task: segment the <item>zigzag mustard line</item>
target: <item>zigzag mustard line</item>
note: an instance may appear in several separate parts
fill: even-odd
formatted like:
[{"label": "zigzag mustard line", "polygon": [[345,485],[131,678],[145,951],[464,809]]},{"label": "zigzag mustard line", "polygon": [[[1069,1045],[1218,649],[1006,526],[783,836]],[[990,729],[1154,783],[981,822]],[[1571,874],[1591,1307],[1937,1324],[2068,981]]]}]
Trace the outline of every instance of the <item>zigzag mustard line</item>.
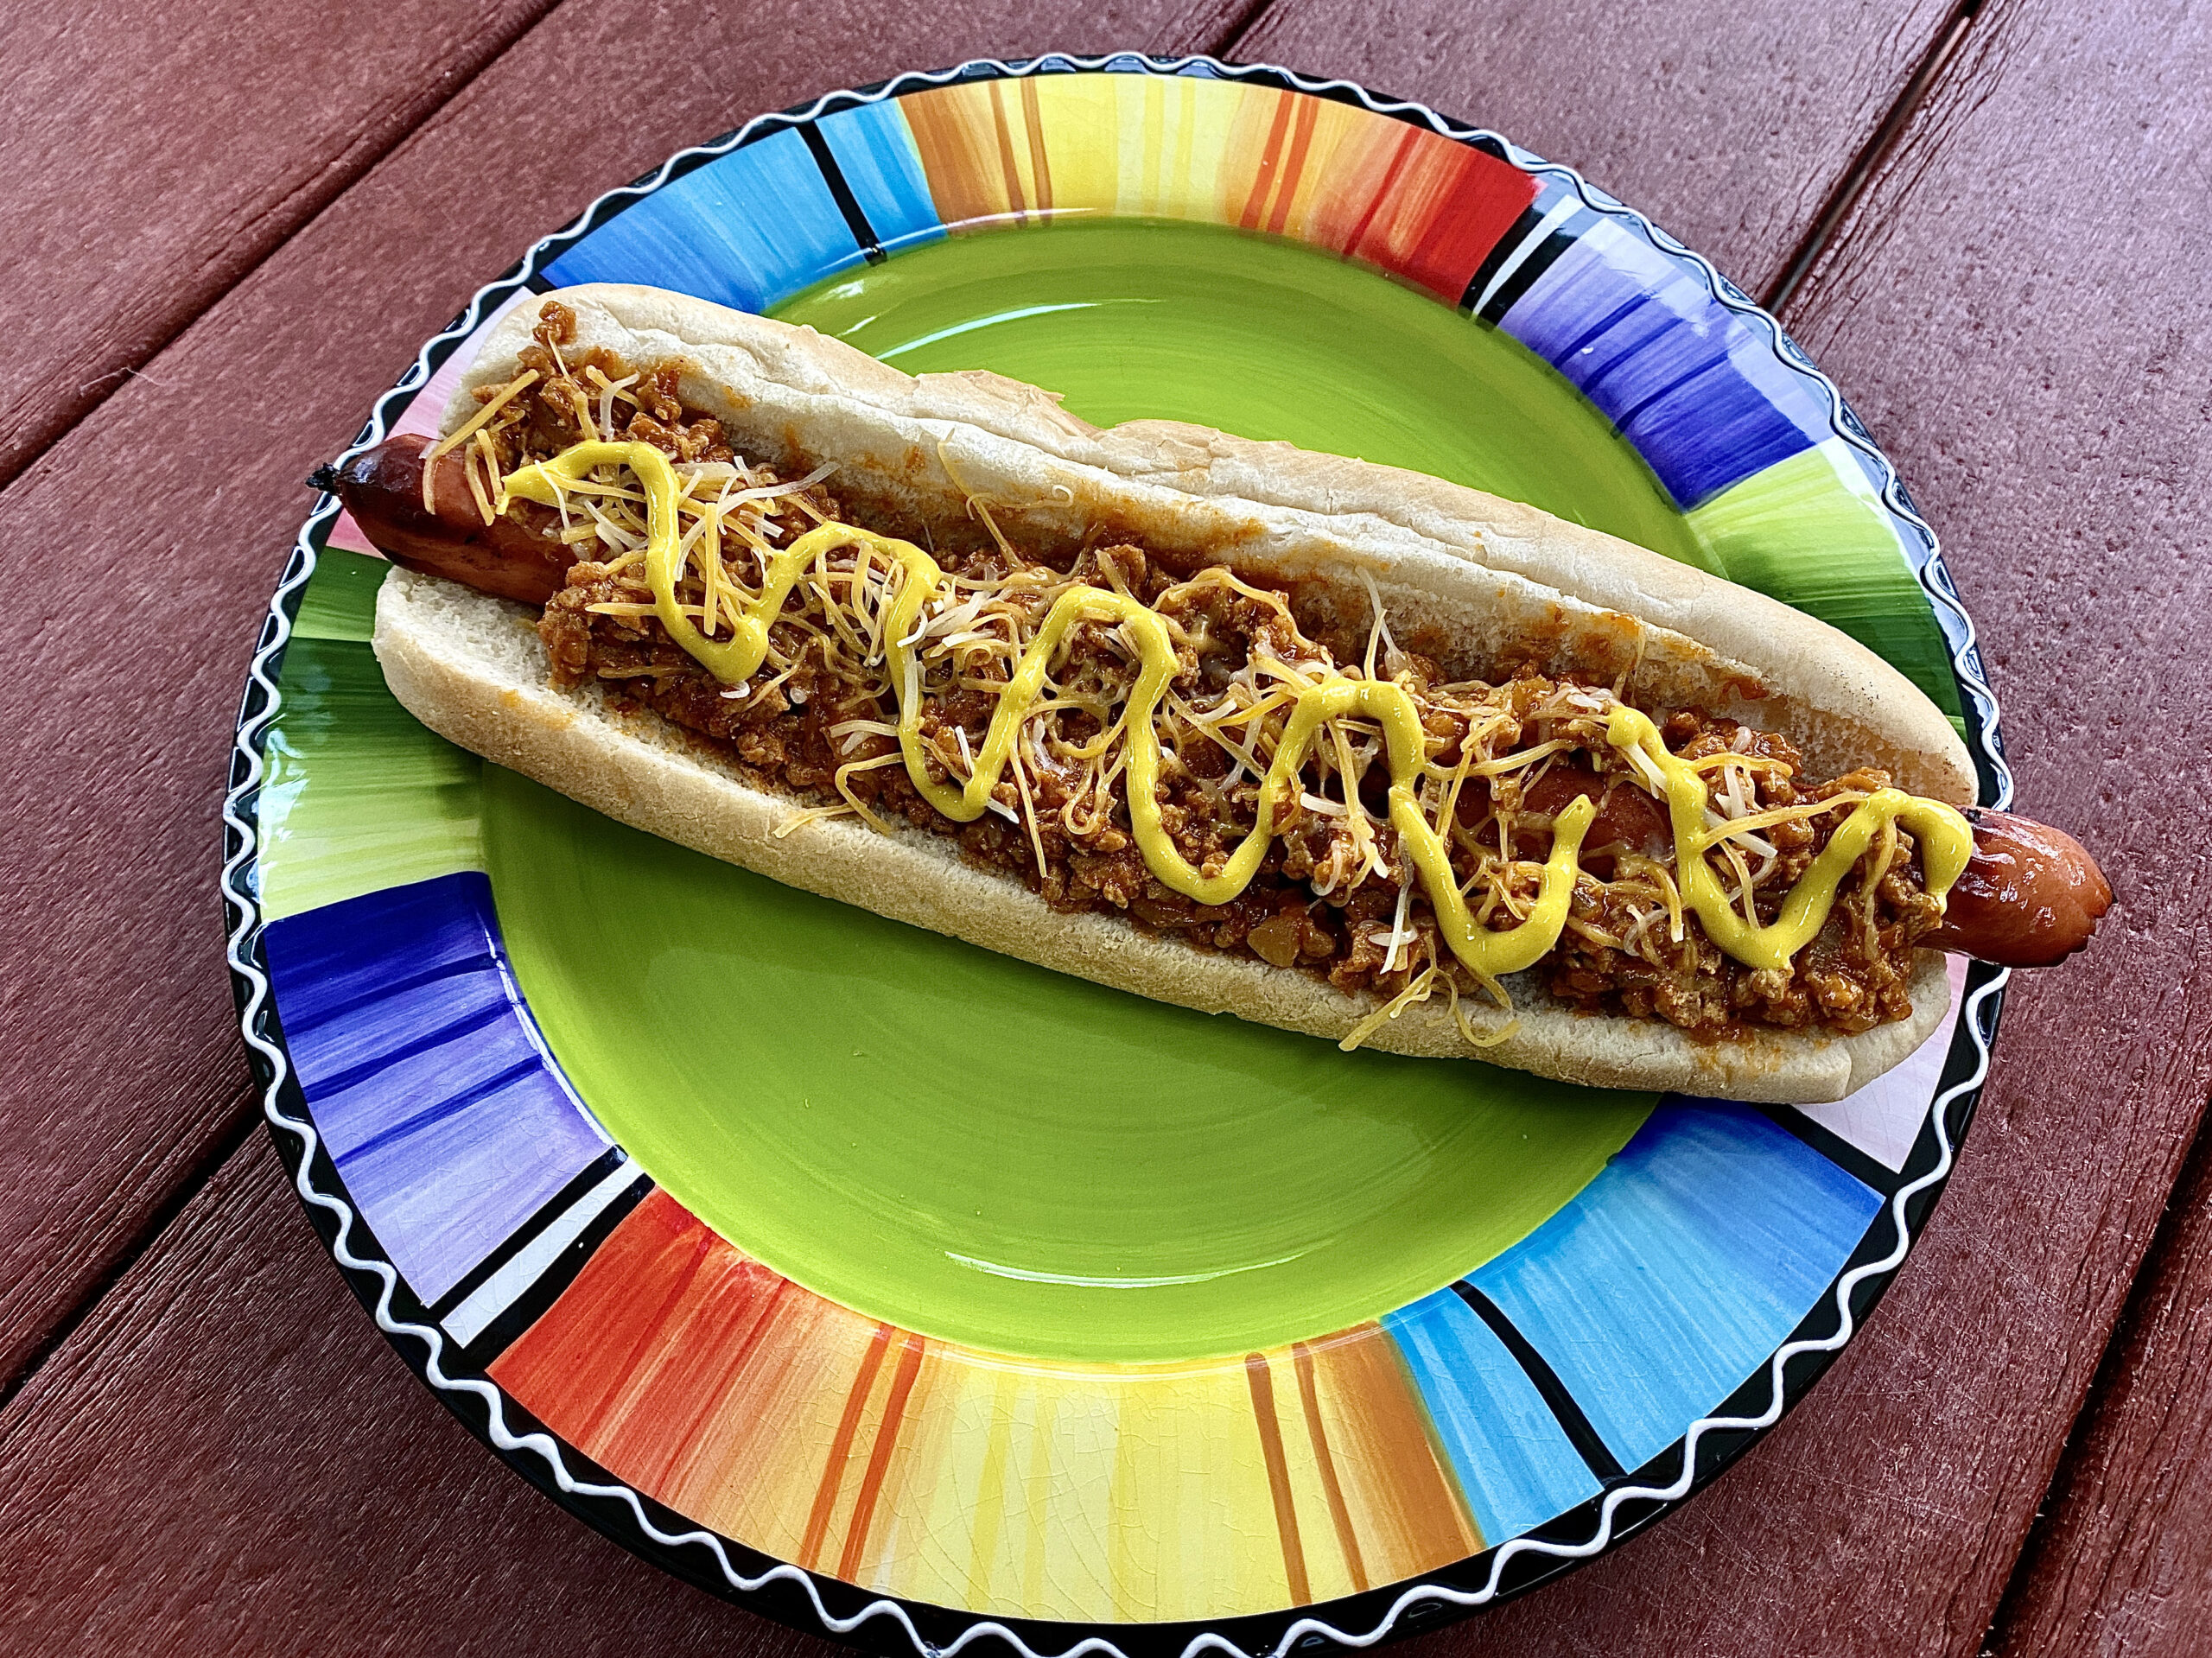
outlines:
[{"label": "zigzag mustard line", "polygon": [[1178,665],[1166,622],[1155,612],[1126,594],[1077,587],[1057,600],[1001,695],[970,775],[961,787],[931,777],[921,731],[920,669],[912,653],[921,608],[942,589],[942,568],[912,543],[839,523],[820,525],[766,558],[760,595],[736,607],[728,641],[708,638],[684,612],[677,592],[684,561],[678,532],[679,485],[666,455],[649,443],[586,441],[506,478],[501,494],[556,505],[562,489],[601,465],[626,465],[641,482],[647,505],[646,569],[658,616],[677,643],[726,684],[744,683],[765,661],[769,630],[801,571],[822,554],[853,544],[882,554],[906,574],[884,624],[902,752],[909,778],[934,809],[955,822],[973,822],[985,813],[1062,640],[1078,620],[1123,627],[1142,664],[1122,717],[1128,740],[1128,802],[1134,834],[1150,872],[1170,888],[1204,905],[1226,905],[1249,886],[1276,833],[1281,804],[1294,797],[1298,775],[1326,721],[1356,714],[1384,728],[1390,771],[1389,818],[1421,880],[1443,936],[1456,956],[1477,974],[1493,979],[1532,967],[1557,941],[1565,924],[1581,842],[1597,809],[1585,797],[1560,813],[1535,905],[1523,922],[1503,932],[1482,927],[1460,893],[1444,842],[1426,819],[1413,791],[1425,765],[1427,737],[1413,699],[1399,684],[1331,675],[1301,689],[1261,791],[1258,820],[1226,862],[1201,870],[1180,855],[1165,826],[1158,797],[1161,752],[1154,715]]},{"label": "zigzag mustard line", "polygon": [[[1228,860],[1199,869],[1182,856],[1165,827],[1158,796],[1162,753],[1154,717],[1179,664],[1166,619],[1128,594],[1077,586],[1058,597],[999,697],[981,750],[963,785],[931,777],[922,729],[921,671],[913,653],[921,609],[943,589],[943,569],[913,543],[843,524],[824,524],[766,557],[760,595],[733,605],[728,640],[709,638],[684,612],[677,590],[688,558],[680,542],[680,486],[666,455],[649,443],[586,441],[506,478],[499,505],[518,496],[550,505],[599,465],[626,466],[641,482],[647,506],[646,570],[658,617],[678,645],[726,684],[743,683],[766,660],[770,628],[802,570],[824,553],[858,544],[905,572],[884,626],[903,759],[912,785],[936,810],[954,822],[974,822],[987,810],[1065,634],[1080,620],[1122,628],[1141,665],[1122,720],[1128,734],[1128,803],[1133,832],[1149,871],[1168,888],[1209,906],[1231,903],[1255,876],[1305,763],[1326,722],[1356,715],[1382,727],[1389,767],[1389,816],[1431,903],[1440,933],[1458,960],[1487,981],[1532,968],[1560,939],[1579,872],[1578,852],[1597,810],[1589,797],[1576,797],[1558,815],[1535,904],[1521,924],[1499,932],[1479,924],[1460,892],[1446,847],[1414,793],[1426,765],[1428,737],[1411,696],[1399,684],[1331,673],[1301,688],[1261,789],[1256,822]],[[1927,890],[1942,899],[1974,852],[1972,828],[1955,809],[1894,789],[1878,789],[1858,804],[1785,897],[1776,921],[1764,924],[1738,912],[1704,854],[1723,832],[1707,829],[1707,784],[1692,765],[1671,754],[1648,716],[1623,704],[1609,716],[1608,743],[1628,754],[1669,806],[1677,874],[1685,902],[1722,950],[1754,969],[1782,969],[1825,924],[1841,881],[1880,834],[1901,821],[1922,840]]]}]

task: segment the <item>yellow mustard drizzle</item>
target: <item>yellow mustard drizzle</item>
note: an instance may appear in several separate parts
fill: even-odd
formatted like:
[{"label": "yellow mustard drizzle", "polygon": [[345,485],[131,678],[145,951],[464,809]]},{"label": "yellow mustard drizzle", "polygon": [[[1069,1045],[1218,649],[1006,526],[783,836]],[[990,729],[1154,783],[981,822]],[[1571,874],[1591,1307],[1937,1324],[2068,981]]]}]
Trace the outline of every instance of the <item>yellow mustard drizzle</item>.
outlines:
[{"label": "yellow mustard drizzle", "polygon": [[678,645],[726,684],[740,683],[758,669],[767,651],[769,622],[779,612],[804,561],[794,557],[797,548],[787,549],[769,562],[761,597],[733,615],[733,638],[725,642],[709,639],[683,612],[676,592],[680,577],[679,485],[667,455],[649,443],[588,441],[576,444],[550,460],[518,469],[503,480],[496,510],[503,512],[512,498],[518,497],[554,507],[562,504],[563,486],[576,485],[600,465],[627,466],[639,480],[645,496],[647,531],[646,569],[658,619]]},{"label": "yellow mustard drizzle", "polygon": [[1684,905],[1696,913],[1708,937],[1728,955],[1754,969],[1783,969],[1821,929],[1833,905],[1839,884],[1887,823],[1902,822],[1921,842],[1926,890],[1941,901],[1974,855],[1973,830],[1962,814],[1945,804],[1892,788],[1879,789],[1862,801],[1834,831],[1821,853],[1786,895],[1775,922],[1762,926],[1737,911],[1704,854],[1727,832],[1705,827],[1707,787],[1694,765],[1669,753],[1653,721],[1624,704],[1609,715],[1608,741],[1618,749],[1638,751],[1662,778],[1675,846],[1675,874]]},{"label": "yellow mustard drizzle", "polygon": [[[1148,868],[1163,884],[1203,905],[1227,905],[1254,879],[1311,749],[1328,721],[1355,715],[1382,727],[1389,767],[1389,814],[1452,954],[1478,975],[1492,979],[1533,967],[1560,939],[1579,871],[1579,850],[1598,810],[1590,797],[1576,797],[1558,815],[1535,904],[1515,928],[1496,932],[1478,924],[1459,890],[1445,842],[1422,811],[1414,789],[1426,765],[1427,736],[1410,694],[1394,683],[1330,675],[1300,689],[1260,791],[1257,822],[1226,861],[1201,869],[1183,858],[1164,826],[1157,792],[1162,753],[1154,715],[1178,665],[1167,625],[1159,614],[1126,594],[1085,587],[1069,589],[1055,603],[1001,694],[970,775],[962,785],[931,778],[921,731],[920,671],[912,654],[921,609],[943,589],[942,568],[912,543],[843,524],[823,524],[765,558],[762,592],[732,607],[729,640],[709,638],[684,613],[677,591],[687,557],[680,545],[679,484],[664,453],[645,442],[586,441],[505,479],[498,508],[517,497],[556,506],[563,489],[603,464],[626,466],[641,482],[647,507],[646,575],[658,618],[677,644],[725,684],[742,684],[766,660],[770,627],[801,572],[823,553],[858,545],[899,567],[906,575],[885,619],[886,651],[899,710],[898,734],[907,775],[935,810],[955,822],[973,822],[985,813],[1065,634],[1080,620],[1122,627],[1141,664],[1125,709],[1131,828]],[[1785,899],[1775,923],[1762,926],[1738,913],[1704,854],[1726,833],[1705,828],[1707,787],[1694,766],[1671,754],[1649,717],[1623,704],[1611,713],[1607,739],[1615,748],[1638,751],[1662,779],[1669,808],[1681,898],[1720,949],[1752,968],[1783,968],[1825,923],[1841,880],[1888,823],[1901,822],[1921,839],[1928,891],[1941,900],[1974,851],[1971,827],[1954,808],[1891,788],[1860,802]]]}]

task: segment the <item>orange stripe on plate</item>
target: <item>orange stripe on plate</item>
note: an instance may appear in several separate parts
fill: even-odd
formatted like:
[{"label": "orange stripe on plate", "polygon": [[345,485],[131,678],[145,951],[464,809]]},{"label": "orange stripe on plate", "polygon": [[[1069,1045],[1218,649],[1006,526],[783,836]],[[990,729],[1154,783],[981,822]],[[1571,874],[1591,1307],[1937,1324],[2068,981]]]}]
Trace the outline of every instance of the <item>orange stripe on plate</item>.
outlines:
[{"label": "orange stripe on plate", "polygon": [[1293,94],[1277,91],[1275,110],[1248,200],[1239,221],[1241,227],[1249,231],[1258,227],[1274,180],[1284,136],[1290,118]]},{"label": "orange stripe on plate", "polygon": [[1383,240],[1404,245],[1391,268],[1455,304],[1479,265],[1536,194],[1535,180],[1482,153],[1432,139],[1414,156]]},{"label": "orange stripe on plate", "polygon": [[1359,257],[1361,245],[1384,202],[1392,192],[1421,135],[1419,130],[1408,127],[1395,147],[1383,177],[1344,245],[1343,252]]},{"label": "orange stripe on plate", "polygon": [[818,1483],[796,1563],[808,1569],[816,1569],[820,1549],[832,1515],[858,1423],[894,1327],[879,1323],[857,1376],[850,1389]]},{"label": "orange stripe on plate", "polygon": [[970,118],[976,108],[969,88],[949,87],[916,94],[899,103],[912,136],[938,216],[950,227],[997,215],[999,206],[986,181],[988,171],[979,123]]},{"label": "orange stripe on plate", "polygon": [[1264,1355],[1250,1353],[1245,1361],[1255,1419],[1260,1433],[1292,1604],[1310,1604],[1312,1595],[1298,1525],[1280,1425],[1274,1408],[1271,1376]]},{"label": "orange stripe on plate", "polygon": [[1046,148],[1036,79],[1033,77],[1020,80],[1024,119],[1032,167],[1037,210],[1040,214],[1052,213],[1054,205],[1048,157]]},{"label": "orange stripe on plate", "polygon": [[994,80],[988,85],[998,152],[1009,210],[1019,224],[1026,222],[1025,204],[1007,118],[1003,102],[1001,81]]},{"label": "orange stripe on plate", "polygon": [[920,1336],[909,1332],[906,1337],[864,1478],[855,1501],[836,1575],[849,1581],[855,1581],[873,1516],[888,1464],[898,1439],[906,1405],[919,1370],[925,1342]]},{"label": "orange stripe on plate", "polygon": [[620,1225],[551,1307],[489,1366],[489,1375],[550,1426],[596,1458],[600,1452],[585,1441],[587,1430],[619,1396],[626,1377],[612,1362],[607,1350],[619,1343],[633,1343],[656,1328],[643,1303],[655,1284],[674,1274],[667,1261],[682,1256],[694,1219],[658,1187]]},{"label": "orange stripe on plate", "polygon": [[1363,1591],[1370,1587],[1349,1509],[1328,1442],[1319,1407],[1311,1350],[1303,1342],[1293,1344],[1294,1361],[1300,1388],[1304,1419],[1316,1454],[1319,1475],[1344,1561],[1357,1591]]},{"label": "orange stripe on plate", "polygon": [[603,1371],[607,1382],[597,1404],[572,1428],[570,1435],[581,1446],[597,1446],[613,1416],[619,1412],[650,1356],[665,1338],[665,1331],[719,1242],[715,1235],[687,1213],[690,1255],[667,1285],[652,1312],[639,1324],[626,1356]]},{"label": "orange stripe on plate", "polygon": [[789,1282],[720,1242],[684,1293],[683,1304],[659,1328],[652,1351],[624,1384],[620,1416],[593,1454],[650,1494],[676,1507],[702,1456],[712,1455],[713,1426],[728,1388],[770,1330]]},{"label": "orange stripe on plate", "polygon": [[1291,149],[1282,180],[1267,228],[1271,233],[1282,234],[1308,153],[1318,119],[1318,102],[1311,97],[1300,97],[1297,101],[1297,113]]},{"label": "orange stripe on plate", "polygon": [[1415,1382],[1397,1345],[1378,1326],[1369,1324],[1309,1344],[1318,1407],[1333,1430],[1331,1451],[1349,1510],[1358,1516],[1363,1566],[1373,1582],[1389,1584],[1479,1553],[1484,1544],[1466,1509]]}]

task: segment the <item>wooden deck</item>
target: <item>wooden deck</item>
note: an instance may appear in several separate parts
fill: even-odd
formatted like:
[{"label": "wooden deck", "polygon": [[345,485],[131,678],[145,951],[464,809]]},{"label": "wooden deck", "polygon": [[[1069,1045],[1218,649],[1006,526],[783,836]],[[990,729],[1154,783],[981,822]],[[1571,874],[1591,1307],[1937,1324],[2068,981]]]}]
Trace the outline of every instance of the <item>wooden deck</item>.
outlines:
[{"label": "wooden deck", "polygon": [[2147,5],[2096,10],[2025,0],[1814,7],[1759,0],[1471,8],[1451,0],[1141,0],[645,8],[600,0],[397,0],[304,9],[96,0],[0,20],[0,183],[10,275],[0,307],[0,607],[6,629],[0,1024],[0,1653],[622,1653],[830,1650],[660,1575],[570,1519],[481,1452],[381,1343],[305,1225],[264,1134],[220,962],[217,799],[255,623],[308,499],[300,482],[474,286],[594,194],[755,111],[912,67],[1051,49],[1201,50],[1343,76],[1497,126],[1632,201],[1779,309],[1911,480],[1980,627],[2025,809],[2084,832],[2102,854],[2122,905],[2084,959],[2012,990],[1995,1064],[1959,1175],[1884,1306],[1807,1402],[1716,1487],[1640,1540],[1537,1595],[1405,1648],[1437,1655],[2198,1654],[2212,1636],[2212,1150],[2198,1138],[2212,1072],[2211,855],[2198,829],[2212,759],[2196,715],[2212,655],[2212,288],[2196,268],[2212,148],[2212,16]]}]

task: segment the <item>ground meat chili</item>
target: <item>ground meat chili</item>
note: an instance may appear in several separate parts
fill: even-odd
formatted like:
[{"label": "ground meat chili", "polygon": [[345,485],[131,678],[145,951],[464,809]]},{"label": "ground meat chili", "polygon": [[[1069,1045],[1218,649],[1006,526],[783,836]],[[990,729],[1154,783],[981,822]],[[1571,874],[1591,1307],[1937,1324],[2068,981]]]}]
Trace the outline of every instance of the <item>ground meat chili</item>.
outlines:
[{"label": "ground meat chili", "polygon": [[[1255,821],[1259,779],[1281,721],[1267,700],[1302,673],[1390,677],[1411,695],[1432,739],[1427,804],[1478,920],[1508,929],[1534,901],[1554,816],[1579,795],[1597,802],[1564,935],[1535,971],[1552,994],[1585,1011],[1658,1019],[1711,1040],[1761,1026],[1856,1032],[1907,1015],[1915,943],[1941,924],[1909,833],[1878,838],[1842,885],[1826,926],[1786,969],[1754,970],[1721,952],[1675,894],[1669,816],[1605,736],[1612,690],[1521,669],[1488,681],[1446,682],[1436,662],[1397,648],[1376,616],[1363,645],[1302,624],[1294,598],[1217,569],[1171,571],[1137,544],[1089,544],[1055,558],[1014,545],[985,512],[973,546],[936,549],[947,596],[923,621],[922,736],[956,785],[982,745],[1004,679],[1055,598],[1073,582],[1130,593],[1173,624],[1179,670],[1159,715],[1163,826],[1193,866],[1225,860]],[[1148,931],[1322,976],[1344,991],[1398,994],[1433,971],[1465,993],[1488,994],[1440,940],[1427,902],[1387,821],[1388,769],[1375,728],[1346,719],[1324,733],[1300,778],[1300,795],[1249,887],[1226,905],[1200,905],[1153,877],[1130,832],[1115,718],[1138,673],[1134,651],[1098,623],[1074,626],[988,812],[965,825],[940,816],[913,786],[897,744],[898,703],[861,594],[888,592],[889,572],[850,547],[825,556],[795,587],[769,632],[768,660],[743,687],[724,686],[670,638],[652,612],[638,519],[613,486],[561,511],[526,505],[575,545],[579,557],[538,626],[557,684],[600,683],[617,706],[652,708],[763,788],[792,799],[795,834],[812,817],[849,814],[957,838],[965,857],[1020,881],[1056,909],[1115,911]],[[550,302],[522,366],[537,374],[479,440],[487,478],[589,437],[648,441],[729,499],[734,486],[758,497],[718,530],[728,584],[755,593],[767,549],[844,513],[837,496],[819,484],[791,488],[734,453],[716,421],[682,404],[674,366],[633,373],[603,351],[575,349],[572,315]],[[1671,753],[1699,765],[1720,816],[1760,821],[1710,855],[1724,882],[1766,923],[1855,804],[1889,778],[1871,768],[1815,784],[1787,740],[1698,711],[1649,709]]]}]

